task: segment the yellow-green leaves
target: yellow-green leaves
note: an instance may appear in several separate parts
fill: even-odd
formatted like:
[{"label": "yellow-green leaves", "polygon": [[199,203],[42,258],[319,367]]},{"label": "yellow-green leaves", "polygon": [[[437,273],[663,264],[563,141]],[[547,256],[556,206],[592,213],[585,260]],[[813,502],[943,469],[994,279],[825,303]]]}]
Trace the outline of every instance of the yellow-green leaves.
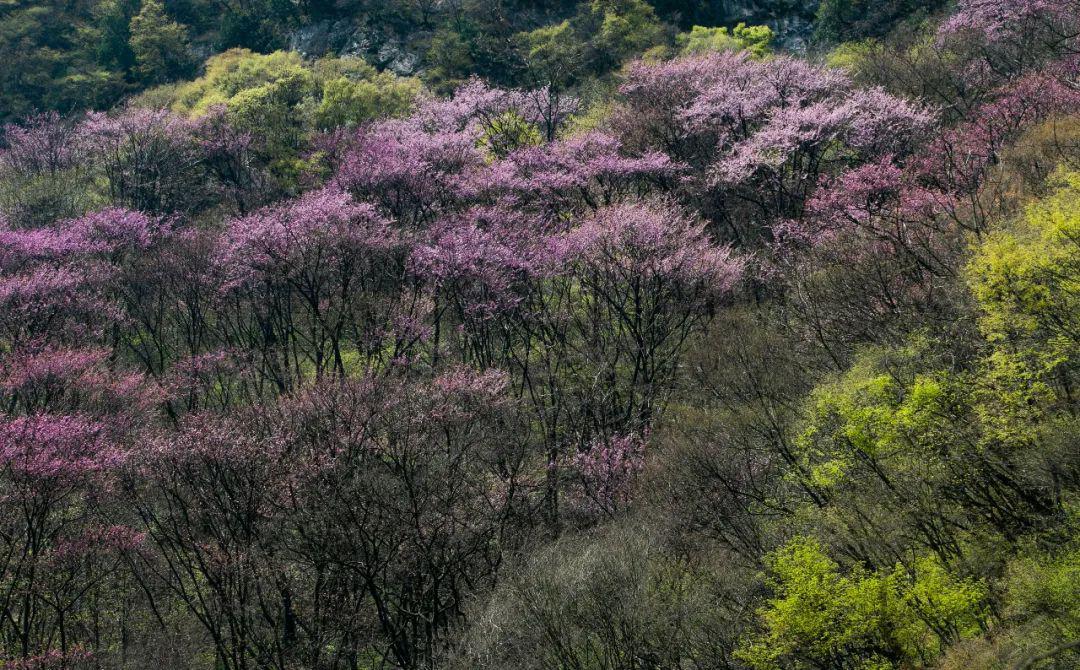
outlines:
[{"label": "yellow-green leaves", "polygon": [[650,47],[660,43],[663,38],[663,27],[651,5],[641,0],[591,0],[590,11],[593,17],[600,20],[599,30],[593,39],[596,48],[607,53],[617,61],[640,54]]},{"label": "yellow-green leaves", "polygon": [[[1045,417],[1044,409],[1054,400],[1054,391],[1047,382],[1044,369],[1033,366],[1029,357],[1002,349],[995,349],[987,356],[979,370],[978,383],[974,389],[975,409],[986,437],[1003,444],[1018,446],[1031,444],[1036,438],[1039,421]],[[1043,358],[1044,364],[1048,364],[1053,357]]]},{"label": "yellow-green leaves", "polygon": [[949,419],[953,412],[953,383],[945,373],[919,372],[914,364],[918,359],[921,346],[917,344],[889,356],[879,351],[866,351],[849,371],[836,380],[818,387],[811,396],[804,427],[795,440],[812,485],[819,488],[829,488],[842,484],[847,472],[857,463],[870,460],[884,464],[901,473],[915,468],[921,471],[932,464],[943,442],[951,439]]},{"label": "yellow-green leaves", "polygon": [[1080,173],[1059,171],[1051,181],[1055,189],[1050,195],[1029,205],[1020,219],[1006,229],[993,234],[978,246],[967,268],[968,280],[980,311],[980,327],[991,349],[981,369],[978,409],[985,424],[999,440],[1030,441],[1035,437],[1031,427],[1059,393],[1068,393],[1069,379],[1078,362],[1080,339]]},{"label": "yellow-green leaves", "polygon": [[730,31],[725,27],[713,27],[693,26],[689,32],[679,34],[676,38],[676,44],[681,55],[701,54],[715,52],[746,50],[756,57],[764,57],[770,53],[770,44],[775,36],[770,27],[764,25],[748,26],[744,23],[740,23]]},{"label": "yellow-green leaves", "polygon": [[319,129],[328,129],[341,126],[354,127],[366,121],[382,117],[395,116],[407,110],[420,91],[419,82],[413,79],[400,79],[389,73],[375,73],[372,67],[372,74],[363,78],[353,78],[343,73],[322,82],[322,97],[315,112],[314,123]]},{"label": "yellow-green leaves", "polygon": [[1072,544],[1056,554],[1047,554],[1036,552],[1013,561],[1008,568],[1006,602],[1009,616],[1021,620],[1032,619],[1049,621],[1059,639],[1080,639],[1080,541],[1074,540]]},{"label": "yellow-green leaves", "polygon": [[865,670],[910,667],[939,652],[945,644],[980,632],[987,589],[979,582],[954,576],[936,558],[919,557],[910,568],[898,564],[890,569],[871,571],[858,565],[844,572],[814,539],[796,538],[767,557],[768,583],[774,595],[759,612],[761,632],[745,642],[737,652],[739,658],[755,669],[832,667],[850,667]]},{"label": "yellow-green leaves", "polygon": [[502,159],[519,148],[541,145],[543,138],[538,127],[524,118],[518,113],[512,110],[508,110],[486,121],[483,126],[483,132],[478,141],[479,146],[493,159]]},{"label": "yellow-green leaves", "polygon": [[829,67],[843,69],[855,74],[864,64],[869,55],[880,46],[873,39],[862,41],[841,43],[831,50],[826,56],[826,62]]},{"label": "yellow-green leaves", "polygon": [[971,287],[983,312],[981,326],[990,341],[1017,343],[1035,338],[1041,347],[1073,349],[1080,340],[1080,201],[1080,172],[1059,172],[1052,182],[1058,187],[1051,195],[1030,205],[1021,221],[1010,229],[995,234],[979,246],[968,268]]},{"label": "yellow-green leaves", "polygon": [[307,63],[298,53],[280,51],[269,54],[258,54],[245,49],[232,49],[208,59],[204,76],[177,87],[171,94],[171,107],[176,111],[194,116],[202,115],[216,105],[224,105],[232,116],[240,121],[277,119],[277,123],[303,128],[324,129],[340,126],[354,126],[372,119],[397,115],[407,110],[419,92],[419,82],[413,79],[404,79],[376,69],[358,58],[327,58]]}]

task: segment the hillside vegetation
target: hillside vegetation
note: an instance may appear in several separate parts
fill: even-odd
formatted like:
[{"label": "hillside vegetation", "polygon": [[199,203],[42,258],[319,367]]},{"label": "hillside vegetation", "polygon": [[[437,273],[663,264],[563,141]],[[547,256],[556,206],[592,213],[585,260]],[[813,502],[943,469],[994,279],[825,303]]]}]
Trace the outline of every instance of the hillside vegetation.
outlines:
[{"label": "hillside vegetation", "polygon": [[[0,669],[424,670],[1039,670],[1080,668],[1080,0],[824,1],[811,13],[801,3],[461,2],[96,1],[55,4],[14,0],[0,6],[0,115],[9,120],[0,139]],[[392,35],[395,67],[336,48],[305,54],[286,48],[299,31],[343,23]],[[792,22],[814,18],[808,42],[792,37]]]}]

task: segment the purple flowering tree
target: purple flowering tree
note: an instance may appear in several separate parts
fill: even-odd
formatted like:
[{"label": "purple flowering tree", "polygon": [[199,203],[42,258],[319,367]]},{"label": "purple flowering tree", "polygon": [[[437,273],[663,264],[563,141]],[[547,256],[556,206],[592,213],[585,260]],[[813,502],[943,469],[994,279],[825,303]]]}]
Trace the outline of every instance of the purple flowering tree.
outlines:
[{"label": "purple flowering tree", "polygon": [[143,566],[194,612],[215,646],[218,665],[231,669],[347,666],[371,648],[403,668],[426,668],[443,638],[462,617],[469,585],[490,584],[499,563],[499,547],[510,546],[522,495],[517,479],[524,451],[502,430],[517,425],[504,374],[453,368],[431,377],[364,376],[347,380],[326,379],[271,406],[247,409],[228,416],[195,414],[136,456],[137,479],[149,482],[132,490],[147,540],[159,554],[142,556]]},{"label": "purple flowering tree", "polygon": [[114,497],[119,472],[127,460],[130,447],[155,415],[165,396],[160,388],[142,375],[115,368],[106,349],[72,349],[26,342],[0,359],[0,402],[5,410],[0,420],[0,609],[6,613],[1,626],[6,652],[26,660],[52,654],[62,658],[80,655],[79,643],[90,639],[86,626],[90,614],[116,592],[115,580],[127,554],[141,545],[141,535],[124,523]]},{"label": "purple flowering tree", "polygon": [[761,62],[743,53],[720,53],[656,63],[639,62],[632,65],[620,90],[625,102],[614,121],[624,141],[640,150],[659,149],[692,168],[685,182],[689,198],[704,205],[704,214],[718,223],[726,236],[745,244],[769,232],[769,228],[780,219],[800,217],[803,205],[821,176],[890,153],[906,152],[933,120],[926,110],[879,90],[855,88],[843,73],[782,56]]},{"label": "purple flowering tree", "polygon": [[1021,73],[1048,61],[1076,54],[1078,30],[1080,26],[1080,4],[1074,0],[961,0],[957,5],[955,12],[940,25],[937,34],[937,47],[973,56],[971,64],[964,74],[973,78]]},{"label": "purple flowering tree", "polygon": [[85,149],[74,123],[62,119],[54,112],[30,117],[17,124],[6,124],[3,129],[0,153],[0,210],[17,227],[44,226],[58,218],[76,216],[87,206],[91,172]]},{"label": "purple flowering tree", "polygon": [[587,450],[574,455],[572,466],[578,471],[581,481],[581,493],[586,511],[597,510],[612,517],[632,501],[634,481],[644,468],[645,450],[645,440],[635,435],[616,435],[609,438],[594,441]]},{"label": "purple flowering tree", "polygon": [[344,375],[351,364],[352,369],[398,355],[389,324],[399,294],[403,261],[398,234],[372,205],[355,202],[349,195],[332,187],[306,194],[296,200],[231,221],[217,248],[215,264],[222,281],[218,324],[225,342],[255,352],[260,373],[282,391],[293,388],[300,380],[318,378],[325,374]]},{"label": "purple flowering tree", "polygon": [[81,142],[91,152],[106,178],[108,198],[115,204],[146,212],[161,214],[188,211],[204,205],[207,197],[203,166],[204,156],[196,136],[197,123],[164,110],[154,111],[131,107],[114,114],[91,113],[79,127]]}]

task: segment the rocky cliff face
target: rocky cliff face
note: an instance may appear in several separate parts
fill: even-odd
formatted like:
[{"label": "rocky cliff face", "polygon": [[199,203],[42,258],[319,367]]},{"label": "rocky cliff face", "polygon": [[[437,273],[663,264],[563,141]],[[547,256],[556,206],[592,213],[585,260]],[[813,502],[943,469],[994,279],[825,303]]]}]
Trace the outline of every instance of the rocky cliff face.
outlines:
[{"label": "rocky cliff face", "polygon": [[328,55],[361,57],[378,68],[389,70],[400,76],[413,75],[419,70],[420,55],[411,51],[397,38],[376,29],[347,20],[325,20],[297,29],[290,34],[287,47],[307,57],[314,58]]},{"label": "rocky cliff face", "polygon": [[717,7],[720,25],[732,25],[742,22],[752,25],[759,24],[769,25],[777,35],[777,45],[782,49],[796,51],[804,49],[813,31],[812,22],[819,5],[819,0],[720,0]]},{"label": "rocky cliff face", "polygon": [[[312,58],[329,55],[361,57],[378,68],[389,70],[400,76],[417,74],[421,66],[422,54],[401,38],[377,27],[370,25],[361,17],[353,19],[324,20],[297,29],[288,36],[288,48]],[[721,0],[715,5],[709,7],[709,14],[720,19],[711,21],[717,25],[734,25],[740,22],[769,25],[777,35],[776,45],[780,49],[797,52],[804,49],[812,33],[812,21],[819,4],[818,0]],[[679,11],[678,3],[673,3],[670,11]]]}]

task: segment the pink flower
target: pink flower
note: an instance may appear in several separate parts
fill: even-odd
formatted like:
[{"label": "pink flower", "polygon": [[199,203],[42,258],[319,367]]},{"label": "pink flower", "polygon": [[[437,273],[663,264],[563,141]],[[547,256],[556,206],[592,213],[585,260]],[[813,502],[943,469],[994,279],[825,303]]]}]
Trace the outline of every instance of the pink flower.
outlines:
[{"label": "pink flower", "polygon": [[553,237],[549,261],[557,267],[581,265],[615,273],[626,281],[670,280],[688,287],[699,286],[709,295],[722,296],[730,292],[742,275],[745,265],[728,247],[717,245],[710,241],[702,226],[674,210],[661,208],[656,205],[627,204],[602,209],[579,226],[562,235]]},{"label": "pink flower", "polygon": [[217,256],[217,263],[227,278],[223,288],[227,289],[264,278],[274,281],[288,278],[297,273],[330,271],[344,264],[360,262],[364,256],[383,253],[398,245],[398,237],[389,224],[371,205],[354,201],[347,193],[331,187],[306,194],[298,199],[230,222]]},{"label": "pink flower", "polygon": [[43,653],[23,658],[12,659],[3,661],[3,667],[7,670],[72,670],[83,667],[90,668],[94,657],[93,651],[76,647],[64,652],[57,649],[52,649]]},{"label": "pink flower", "polygon": [[73,167],[84,158],[83,148],[77,140],[76,129],[70,124],[64,122],[56,112],[47,112],[29,117],[20,124],[6,124],[3,128],[3,137],[6,149],[0,152],[0,162],[19,172],[29,174],[56,173]]},{"label": "pink flower", "polygon": [[73,484],[90,480],[114,470],[126,460],[126,453],[107,437],[108,431],[106,424],[80,416],[33,415],[13,418],[0,422],[0,464],[15,477],[41,484]]},{"label": "pink flower", "polygon": [[990,44],[1010,39],[1026,26],[1038,20],[1076,23],[1077,17],[1077,4],[1071,0],[960,0],[953,14],[938,28],[938,39],[944,40],[961,33],[976,33]]},{"label": "pink flower", "polygon": [[646,438],[632,434],[595,439],[588,449],[575,455],[573,463],[581,478],[584,494],[590,502],[610,514],[631,502],[634,481],[644,468]]}]

